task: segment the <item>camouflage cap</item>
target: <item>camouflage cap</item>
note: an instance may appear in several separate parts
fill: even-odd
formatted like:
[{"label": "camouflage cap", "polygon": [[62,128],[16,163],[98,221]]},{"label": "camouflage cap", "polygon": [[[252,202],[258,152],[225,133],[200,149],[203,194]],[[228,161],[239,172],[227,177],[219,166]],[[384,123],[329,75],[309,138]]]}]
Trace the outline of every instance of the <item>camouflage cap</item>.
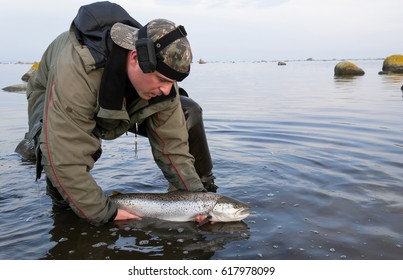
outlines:
[{"label": "camouflage cap", "polygon": [[[158,56],[162,61],[165,64],[175,71],[182,73],[188,73],[190,69],[190,65],[193,59],[190,44],[186,37],[181,37],[170,44],[158,52]],[[139,29],[120,23],[113,24],[111,31],[111,39],[118,45],[129,50],[134,50],[136,49],[135,45],[138,38],[138,33]],[[165,19],[157,19],[150,21],[147,25],[147,37],[151,39],[155,42],[178,27],[175,23]],[[159,70],[157,66],[157,71]]]},{"label": "camouflage cap", "polygon": [[137,34],[139,29],[136,28],[128,25],[123,24],[124,23],[119,23],[116,23],[112,26],[110,35],[114,43],[118,45],[123,48],[130,50],[135,50],[135,43],[137,39]]}]

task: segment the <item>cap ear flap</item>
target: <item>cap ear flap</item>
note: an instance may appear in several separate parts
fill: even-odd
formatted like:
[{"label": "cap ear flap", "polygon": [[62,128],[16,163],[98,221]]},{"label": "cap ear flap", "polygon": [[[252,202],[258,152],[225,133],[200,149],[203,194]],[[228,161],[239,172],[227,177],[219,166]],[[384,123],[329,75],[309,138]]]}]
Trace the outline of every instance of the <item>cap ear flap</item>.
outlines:
[{"label": "cap ear flap", "polygon": [[155,71],[157,66],[157,60],[155,52],[154,42],[149,38],[142,38],[137,40],[135,45],[136,47],[137,56],[140,67],[144,73],[151,73]]}]

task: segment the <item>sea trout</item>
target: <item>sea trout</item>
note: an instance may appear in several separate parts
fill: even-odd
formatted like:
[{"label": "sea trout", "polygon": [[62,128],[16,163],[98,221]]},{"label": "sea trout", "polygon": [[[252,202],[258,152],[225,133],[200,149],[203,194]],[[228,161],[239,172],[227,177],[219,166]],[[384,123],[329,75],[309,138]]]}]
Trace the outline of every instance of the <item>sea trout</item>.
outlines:
[{"label": "sea trout", "polygon": [[138,216],[145,217],[155,218],[163,220],[179,222],[193,221],[197,215],[204,215],[208,217],[206,221],[219,222],[226,222],[239,221],[249,216],[252,212],[243,212],[251,208],[248,205],[232,198],[214,193],[190,192],[175,191],[166,193],[138,193],[114,194],[109,197],[119,206],[118,207]]}]

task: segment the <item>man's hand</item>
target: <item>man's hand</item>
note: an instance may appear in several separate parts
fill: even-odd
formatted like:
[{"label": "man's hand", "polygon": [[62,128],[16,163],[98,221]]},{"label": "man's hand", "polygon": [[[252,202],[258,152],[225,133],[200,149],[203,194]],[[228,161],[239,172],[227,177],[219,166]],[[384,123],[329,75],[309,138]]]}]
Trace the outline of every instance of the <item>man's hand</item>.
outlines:
[{"label": "man's hand", "polygon": [[126,220],[133,219],[140,220],[143,218],[141,217],[130,213],[125,210],[119,208],[116,216],[114,220],[116,221],[121,220]]},{"label": "man's hand", "polygon": [[201,226],[209,222],[212,224],[216,223],[211,221],[210,222],[211,216],[201,215],[197,215],[195,218],[195,222],[198,223],[198,226]]},{"label": "man's hand", "polygon": [[206,219],[208,217],[204,215],[197,215],[195,218],[195,222],[200,223]]}]

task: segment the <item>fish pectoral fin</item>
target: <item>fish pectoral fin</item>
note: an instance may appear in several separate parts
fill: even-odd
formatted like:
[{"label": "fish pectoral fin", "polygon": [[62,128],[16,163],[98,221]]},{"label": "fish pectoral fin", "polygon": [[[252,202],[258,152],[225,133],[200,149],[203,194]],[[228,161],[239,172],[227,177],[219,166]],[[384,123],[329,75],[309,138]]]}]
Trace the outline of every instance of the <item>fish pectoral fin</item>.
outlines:
[{"label": "fish pectoral fin", "polygon": [[200,227],[209,222],[212,218],[212,217],[211,215],[207,215],[205,219],[204,219],[200,222],[198,223],[197,227]]}]

